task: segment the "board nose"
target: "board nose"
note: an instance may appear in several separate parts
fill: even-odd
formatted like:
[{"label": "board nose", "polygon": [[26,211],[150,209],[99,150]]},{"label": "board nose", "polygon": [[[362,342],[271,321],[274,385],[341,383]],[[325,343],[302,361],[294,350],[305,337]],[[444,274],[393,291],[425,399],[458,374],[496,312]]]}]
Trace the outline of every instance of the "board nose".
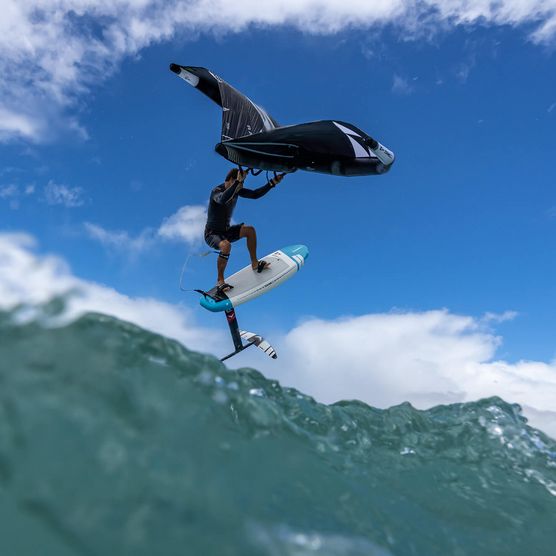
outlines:
[{"label": "board nose", "polygon": [[309,250],[307,246],[300,244],[296,245],[292,245],[284,248],[281,250],[287,255],[294,260],[296,260],[296,257],[301,257],[305,263],[309,255]]}]

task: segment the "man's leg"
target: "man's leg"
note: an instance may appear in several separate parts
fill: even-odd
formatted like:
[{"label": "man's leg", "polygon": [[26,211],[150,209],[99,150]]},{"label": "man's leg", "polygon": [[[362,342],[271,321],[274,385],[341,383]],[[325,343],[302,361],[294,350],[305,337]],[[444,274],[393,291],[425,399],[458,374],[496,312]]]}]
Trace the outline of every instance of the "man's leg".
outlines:
[{"label": "man's leg", "polygon": [[252,266],[255,270],[258,264],[257,253],[256,255],[257,242],[256,231],[253,226],[246,225],[242,225],[240,232],[240,238],[247,238],[247,246],[249,253],[251,261]]},{"label": "man's leg", "polygon": [[[247,238],[247,246],[249,253],[252,267],[255,271],[259,267],[259,263],[256,252],[257,246],[257,240],[256,231],[253,226],[246,225],[242,225],[240,231],[239,238]],[[270,263],[265,263],[265,267],[270,265]]]},{"label": "man's leg", "polygon": [[217,283],[219,286],[225,282],[224,276],[224,272],[227,265],[228,260],[231,250],[231,243],[227,240],[222,240],[219,244],[219,248],[220,252],[217,259],[217,270],[218,274]]}]

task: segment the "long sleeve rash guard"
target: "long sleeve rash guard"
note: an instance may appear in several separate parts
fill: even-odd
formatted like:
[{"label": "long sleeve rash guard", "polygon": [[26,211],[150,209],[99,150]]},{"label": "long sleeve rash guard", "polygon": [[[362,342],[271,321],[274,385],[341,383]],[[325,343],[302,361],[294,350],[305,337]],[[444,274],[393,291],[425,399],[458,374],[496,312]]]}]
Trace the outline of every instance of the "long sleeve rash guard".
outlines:
[{"label": "long sleeve rash guard", "polygon": [[206,229],[216,232],[226,231],[229,228],[232,215],[236,205],[238,197],[242,197],[252,199],[257,199],[265,195],[274,186],[269,182],[263,186],[254,190],[243,188],[239,189],[239,182],[237,181],[226,190],[224,184],[220,184],[211,191],[207,217]]}]

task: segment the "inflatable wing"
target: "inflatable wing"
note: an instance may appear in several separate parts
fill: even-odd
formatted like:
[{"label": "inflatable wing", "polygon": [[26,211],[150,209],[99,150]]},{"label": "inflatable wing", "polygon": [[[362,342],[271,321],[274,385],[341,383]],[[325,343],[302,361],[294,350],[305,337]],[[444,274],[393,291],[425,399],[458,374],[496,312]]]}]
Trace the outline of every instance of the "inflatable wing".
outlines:
[{"label": "inflatable wing", "polygon": [[262,108],[206,68],[171,64],[170,69],[188,83],[198,89],[223,108],[221,142],[216,145],[215,150],[229,161],[247,168],[283,172],[291,172],[299,169],[343,176],[358,176],[386,173],[394,162],[394,153],[354,125],[340,121],[328,120],[285,126],[281,126]]}]

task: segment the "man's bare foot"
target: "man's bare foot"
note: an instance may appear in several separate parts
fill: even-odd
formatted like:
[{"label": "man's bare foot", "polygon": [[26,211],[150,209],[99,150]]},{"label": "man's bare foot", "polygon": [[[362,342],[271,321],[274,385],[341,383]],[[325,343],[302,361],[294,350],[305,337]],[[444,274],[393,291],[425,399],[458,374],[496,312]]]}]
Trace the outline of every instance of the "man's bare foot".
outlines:
[{"label": "man's bare foot", "polygon": [[260,273],[264,270],[270,267],[270,263],[269,263],[265,261],[257,261],[252,263],[252,269]]}]

